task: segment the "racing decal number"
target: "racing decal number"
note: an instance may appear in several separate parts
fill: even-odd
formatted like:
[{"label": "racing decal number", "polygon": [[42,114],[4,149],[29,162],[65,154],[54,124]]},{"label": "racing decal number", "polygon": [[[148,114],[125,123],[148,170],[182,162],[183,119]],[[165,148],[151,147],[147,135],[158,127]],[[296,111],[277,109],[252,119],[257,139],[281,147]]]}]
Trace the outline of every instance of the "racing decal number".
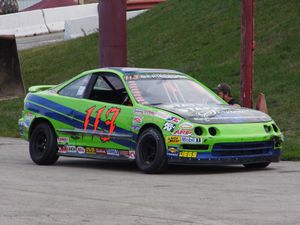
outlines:
[{"label": "racing decal number", "polygon": [[[106,118],[108,118],[110,114],[113,114],[111,120],[107,120],[105,123],[108,127],[109,125],[109,134],[113,133],[116,127],[115,122],[115,121],[119,114],[121,109],[117,108],[110,108],[106,113]],[[101,139],[104,143],[105,142],[110,140],[110,137],[101,137]]]},{"label": "racing decal number", "polygon": [[[107,120],[105,121],[105,125],[108,126],[109,126],[109,134],[112,134],[116,128],[115,121],[117,118],[121,110],[122,109],[113,107],[108,109],[105,115]],[[98,109],[94,124],[93,130],[96,131],[101,120],[101,116],[103,112],[106,108],[106,106],[103,107],[99,109]],[[96,106],[93,106],[86,111],[87,113],[84,123],[84,130],[87,130],[89,125],[90,119],[92,113],[95,109]],[[110,137],[100,137],[100,139],[104,142],[106,142],[110,140]],[[109,118],[112,113],[111,119],[109,119]]]},{"label": "racing decal number", "polygon": [[90,117],[92,113],[96,106],[94,106],[90,108],[87,110],[87,113],[84,124],[84,130],[87,130],[89,122],[90,122]]},{"label": "racing decal number", "polygon": [[96,131],[98,127],[102,113],[106,107],[105,106],[101,108],[97,111],[97,115],[94,123],[94,131]]}]

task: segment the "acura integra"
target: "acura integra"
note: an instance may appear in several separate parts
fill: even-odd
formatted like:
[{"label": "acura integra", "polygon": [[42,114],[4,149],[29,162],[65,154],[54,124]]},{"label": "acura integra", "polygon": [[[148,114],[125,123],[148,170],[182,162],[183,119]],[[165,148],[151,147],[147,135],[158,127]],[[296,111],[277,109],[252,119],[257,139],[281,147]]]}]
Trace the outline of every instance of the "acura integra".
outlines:
[{"label": "acura integra", "polygon": [[98,159],[103,160],[121,160],[136,161],[138,168],[146,173],[159,173],[164,171],[169,164],[241,164],[248,168],[265,168],[272,162],[277,162],[281,159],[282,135],[276,123],[266,113],[246,108],[231,107],[208,88],[188,75],[174,70],[127,68],[105,68],[87,71],[59,85],[46,85],[30,87],[24,102],[24,108],[19,124],[19,130],[22,137],[29,141],[29,150],[31,158],[36,164],[43,165],[54,164],[60,156],[65,156]]}]

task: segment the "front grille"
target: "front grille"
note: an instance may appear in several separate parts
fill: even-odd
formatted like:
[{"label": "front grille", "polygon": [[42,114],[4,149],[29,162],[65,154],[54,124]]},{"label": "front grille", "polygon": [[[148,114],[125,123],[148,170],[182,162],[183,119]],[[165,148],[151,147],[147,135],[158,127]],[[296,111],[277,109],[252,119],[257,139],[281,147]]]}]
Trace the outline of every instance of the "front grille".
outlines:
[{"label": "front grille", "polygon": [[208,145],[196,144],[182,144],[182,148],[184,149],[195,150],[208,150],[209,146]]},{"label": "front grille", "polygon": [[263,142],[254,142],[234,143],[219,143],[214,145],[212,151],[212,155],[215,156],[235,156],[254,155],[267,154],[271,150],[274,148],[274,142],[272,141],[265,141]]}]

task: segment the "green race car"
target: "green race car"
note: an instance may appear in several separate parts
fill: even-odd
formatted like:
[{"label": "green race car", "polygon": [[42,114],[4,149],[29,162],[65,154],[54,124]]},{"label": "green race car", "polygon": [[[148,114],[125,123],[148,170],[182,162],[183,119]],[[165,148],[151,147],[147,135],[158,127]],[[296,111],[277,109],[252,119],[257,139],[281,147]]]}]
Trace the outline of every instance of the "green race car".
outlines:
[{"label": "green race car", "polygon": [[242,164],[248,168],[265,168],[272,162],[280,161],[282,142],[282,135],[278,127],[270,117],[262,112],[250,109],[230,106],[209,89],[186,74],[172,70],[128,68],[104,68],[84,72],[70,80],[59,85],[35,86],[29,88],[29,92],[24,101],[24,108],[19,124],[19,129],[21,136],[30,142],[29,149],[32,160],[39,165],[47,165],[55,163],[59,156],[64,156],[99,159],[104,160],[135,160],[139,169],[146,173],[156,173],[163,172],[169,164]]}]

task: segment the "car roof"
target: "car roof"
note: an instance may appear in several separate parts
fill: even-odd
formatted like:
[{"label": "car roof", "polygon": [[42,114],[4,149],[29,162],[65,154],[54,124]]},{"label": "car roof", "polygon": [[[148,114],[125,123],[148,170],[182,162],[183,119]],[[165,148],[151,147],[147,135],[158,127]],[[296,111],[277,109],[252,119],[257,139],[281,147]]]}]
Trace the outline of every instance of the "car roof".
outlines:
[{"label": "car roof", "polygon": [[149,74],[150,75],[154,73],[159,74],[167,74],[172,75],[172,74],[176,75],[180,74],[181,75],[186,75],[180,72],[175,70],[165,69],[160,69],[142,68],[141,68],[123,67],[108,67],[102,69],[114,70],[120,72],[126,76],[127,75],[141,74],[145,75]]}]

